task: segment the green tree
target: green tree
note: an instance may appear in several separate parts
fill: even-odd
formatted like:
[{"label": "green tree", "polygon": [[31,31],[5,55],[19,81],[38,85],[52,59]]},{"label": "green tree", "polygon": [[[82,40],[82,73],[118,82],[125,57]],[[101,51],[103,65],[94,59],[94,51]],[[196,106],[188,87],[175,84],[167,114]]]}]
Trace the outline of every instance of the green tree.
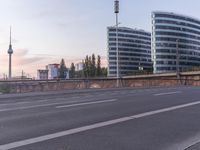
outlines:
[{"label": "green tree", "polygon": [[88,55],[87,55],[83,64],[84,76],[85,77],[87,78],[89,75],[89,59]]},{"label": "green tree", "polygon": [[66,78],[66,77],[65,73],[67,69],[65,63],[64,59],[62,59],[60,63],[59,76],[59,78],[63,78],[62,79]]},{"label": "green tree", "polygon": [[75,78],[75,66],[73,62],[70,67],[70,78]]},{"label": "green tree", "polygon": [[91,60],[92,58],[91,63],[91,77],[95,77],[96,75],[96,59],[94,54],[92,54],[92,56]]},{"label": "green tree", "polygon": [[89,56],[88,65],[88,77],[92,77],[92,60],[91,56]]},{"label": "green tree", "polygon": [[85,72],[84,74],[85,70],[84,72],[85,66],[84,68],[85,64],[84,66],[84,60],[82,60],[83,70],[77,71],[76,72],[76,76],[79,78],[84,78],[85,76]]},{"label": "green tree", "polygon": [[103,77],[107,76],[107,68],[101,68],[101,58],[99,54],[97,57],[97,61],[95,56],[93,53],[92,56],[88,56],[88,55],[86,56],[83,62],[83,77],[87,78],[90,77],[98,77],[105,76]]},{"label": "green tree", "polygon": [[96,75],[97,77],[101,76],[101,58],[98,54],[97,58],[97,62]]},{"label": "green tree", "polygon": [[107,77],[108,71],[106,70],[108,69],[104,67],[102,68],[101,69],[101,76],[106,77]]}]

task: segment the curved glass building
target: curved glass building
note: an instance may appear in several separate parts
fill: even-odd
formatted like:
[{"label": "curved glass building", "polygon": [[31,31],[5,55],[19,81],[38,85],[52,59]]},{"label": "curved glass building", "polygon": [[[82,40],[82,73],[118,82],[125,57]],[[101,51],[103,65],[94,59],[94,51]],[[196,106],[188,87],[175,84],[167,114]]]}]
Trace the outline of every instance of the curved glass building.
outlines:
[{"label": "curved glass building", "polygon": [[181,15],[172,13],[164,12],[153,12],[152,15],[152,54],[154,73],[171,72],[178,70],[182,71],[190,69],[194,67],[200,66],[200,20],[186,16]]},{"label": "curved glass building", "polygon": [[[130,75],[141,70],[151,70],[152,68],[151,53],[151,33],[143,31],[144,30],[138,30],[125,27],[119,27],[118,29],[118,33],[119,61],[119,72],[120,76]],[[113,77],[117,75],[117,68],[116,45],[117,47],[116,40],[116,27],[109,27],[107,28],[108,46],[108,76],[113,76]]]}]

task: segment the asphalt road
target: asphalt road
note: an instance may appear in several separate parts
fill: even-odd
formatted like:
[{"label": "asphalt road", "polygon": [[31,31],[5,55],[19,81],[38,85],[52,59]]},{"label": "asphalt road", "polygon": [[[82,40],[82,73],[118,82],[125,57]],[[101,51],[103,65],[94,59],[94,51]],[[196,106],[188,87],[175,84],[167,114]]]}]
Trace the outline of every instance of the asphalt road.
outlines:
[{"label": "asphalt road", "polygon": [[139,89],[115,89],[74,91],[70,91],[24,94],[20,95],[16,94],[12,95],[0,95],[0,150],[90,150],[182,150],[186,149],[198,150],[200,147],[198,143],[200,142],[200,87],[186,87],[172,87],[164,88],[160,87]]}]

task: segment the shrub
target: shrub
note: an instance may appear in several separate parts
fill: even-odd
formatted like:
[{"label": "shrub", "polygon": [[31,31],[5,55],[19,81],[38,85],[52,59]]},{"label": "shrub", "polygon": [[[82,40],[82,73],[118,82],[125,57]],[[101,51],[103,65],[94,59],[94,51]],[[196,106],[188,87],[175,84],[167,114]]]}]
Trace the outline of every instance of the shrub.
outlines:
[{"label": "shrub", "polygon": [[11,88],[9,84],[5,83],[1,84],[0,85],[0,93],[10,93],[11,92]]}]

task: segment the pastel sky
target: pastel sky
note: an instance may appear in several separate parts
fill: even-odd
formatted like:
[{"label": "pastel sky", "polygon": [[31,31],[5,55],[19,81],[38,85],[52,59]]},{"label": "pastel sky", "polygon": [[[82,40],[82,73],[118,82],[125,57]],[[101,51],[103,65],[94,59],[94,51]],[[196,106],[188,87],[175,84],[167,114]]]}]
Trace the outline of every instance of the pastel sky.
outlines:
[{"label": "pastel sky", "polygon": [[[115,21],[115,17],[113,13],[113,0],[0,0],[0,78],[5,72],[7,75],[8,69],[8,57],[7,52],[9,41],[9,26],[12,25],[13,35],[13,47],[14,51],[13,58],[13,75],[20,75],[23,69],[27,75],[28,74],[35,77],[37,68],[44,68],[46,64],[53,63],[60,63],[61,58],[65,59],[67,65],[69,66],[71,62],[77,62],[84,58],[85,55],[94,53],[101,55],[104,60],[103,63],[106,64],[105,60],[107,55],[106,46],[106,27],[114,25]],[[151,12],[157,10],[174,12],[200,18],[200,0],[120,0],[120,18],[121,26],[126,26],[134,28],[138,28],[151,31]]]}]

